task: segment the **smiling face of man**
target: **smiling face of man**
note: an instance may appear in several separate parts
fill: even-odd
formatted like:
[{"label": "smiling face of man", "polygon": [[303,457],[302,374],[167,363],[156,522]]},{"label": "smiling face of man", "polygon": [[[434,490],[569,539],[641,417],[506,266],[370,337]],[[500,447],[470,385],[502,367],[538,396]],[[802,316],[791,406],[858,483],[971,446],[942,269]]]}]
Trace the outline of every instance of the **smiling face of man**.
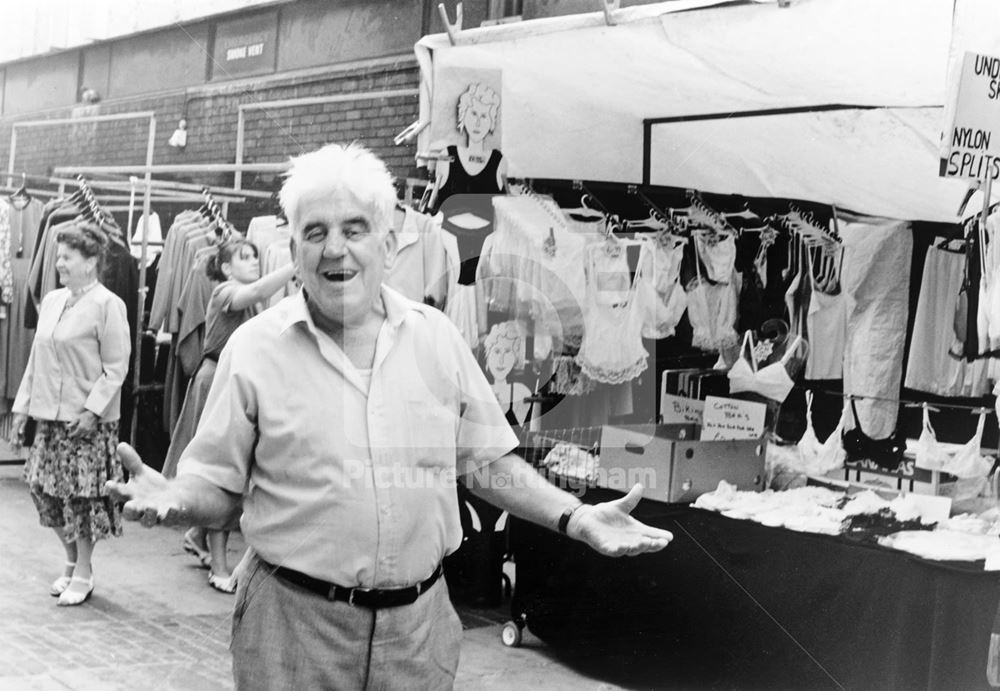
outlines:
[{"label": "smiling face of man", "polygon": [[334,328],[358,326],[373,315],[380,313],[380,287],[386,270],[391,264],[395,249],[395,234],[387,229],[377,227],[373,208],[345,188],[315,187],[304,192],[298,201],[293,218],[292,252],[298,275],[302,281],[313,317],[319,327],[330,326]]}]

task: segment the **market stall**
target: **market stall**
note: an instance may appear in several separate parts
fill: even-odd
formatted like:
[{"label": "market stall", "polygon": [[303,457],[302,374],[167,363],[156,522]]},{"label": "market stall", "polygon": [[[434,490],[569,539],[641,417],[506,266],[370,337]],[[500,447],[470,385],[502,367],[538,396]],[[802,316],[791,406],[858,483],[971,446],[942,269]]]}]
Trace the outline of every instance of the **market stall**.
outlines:
[{"label": "market stall", "polygon": [[[1000,53],[1000,42],[986,29],[1000,19],[984,2],[902,1],[702,2],[691,0],[474,29],[426,37],[415,47],[422,73],[418,161],[455,163],[455,102],[468,83],[488,83],[502,107],[490,130],[510,177],[524,183],[528,194],[549,193],[561,206],[589,206],[631,219],[607,233],[627,235],[639,206],[681,236],[674,211],[708,229],[710,237],[685,237],[694,269],[713,266],[710,248],[775,228],[790,235],[782,279],[760,272],[771,283],[800,274],[816,294],[843,297],[842,324],[829,334],[812,308],[796,313],[797,278],[780,289],[790,351],[808,331],[810,350],[838,350],[841,370],[805,368],[809,378],[842,380],[845,410],[859,411],[831,436],[838,468],[844,461],[840,432],[853,428],[855,461],[875,452],[870,440],[886,441],[896,462],[905,452],[896,421],[908,341],[920,339],[908,319],[908,293],[918,223],[929,223],[935,249],[948,250],[934,233],[962,238],[960,224],[987,203],[968,180],[939,176],[947,77],[965,50]],[[676,542],[662,554],[612,566],[547,533],[516,523],[512,543],[518,569],[514,617],[564,650],[602,641],[631,665],[653,650],[657,674],[671,668],[681,684],[732,683],[739,680],[788,686],[974,688],[984,685],[991,622],[997,605],[996,579],[979,565],[953,567],[854,541],[732,521],[675,505],[643,503],[639,516],[675,532]],[[693,324],[698,285],[727,286],[732,264],[717,276],[682,277]],[[696,323],[692,343],[711,353],[736,344],[736,316],[723,334],[700,340]],[[600,465],[593,439],[563,451],[564,457]],[[829,294],[815,281],[817,254],[825,265],[841,265]],[[736,201],[765,220],[762,227],[728,220],[742,212]],[[796,202],[827,210],[820,222],[795,210]],[[704,213],[709,195],[730,200],[726,209]],[[980,385],[961,389],[979,397],[987,393],[985,368],[979,368]],[[557,223],[549,244],[560,248],[571,244]],[[705,311],[728,318],[725,297]],[[586,194],[579,205],[567,203],[566,188]],[[938,316],[950,323],[956,306],[953,299]],[[982,430],[970,443],[978,462]],[[703,368],[687,377],[716,381]],[[746,389],[759,394],[767,387],[755,382]],[[739,332],[759,329],[740,320]],[[970,381],[966,370],[949,378]],[[717,369],[734,364],[720,357]],[[788,390],[773,395],[780,405]]]},{"label": "market stall", "polygon": [[[643,501],[634,514],[641,520],[672,531],[676,538],[665,551],[620,562],[593,554],[585,547],[519,520],[512,527],[518,569],[513,608],[530,629],[577,667],[599,667],[601,676],[626,685],[713,688],[968,689],[989,688],[986,675],[991,629],[1000,593],[1000,578],[977,563],[935,562],[845,537],[810,534],[733,519],[699,509]],[[591,491],[583,497],[588,503],[608,497],[607,493]]]}]

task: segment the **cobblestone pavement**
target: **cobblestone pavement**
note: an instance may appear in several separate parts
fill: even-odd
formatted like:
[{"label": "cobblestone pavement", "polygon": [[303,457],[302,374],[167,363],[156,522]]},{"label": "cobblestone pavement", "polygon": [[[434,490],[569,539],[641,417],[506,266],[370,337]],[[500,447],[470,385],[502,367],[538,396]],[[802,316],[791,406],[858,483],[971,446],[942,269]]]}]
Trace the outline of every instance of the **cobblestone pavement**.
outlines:
[{"label": "cobblestone pavement", "polygon": [[[181,530],[161,528],[148,531],[127,523],[124,537],[99,543],[94,558],[96,587],[92,598],[81,607],[59,608],[47,593],[50,581],[59,574],[63,555],[53,532],[38,525],[37,515],[21,477],[21,466],[0,466],[0,523],[4,528],[0,544],[0,689],[74,690],[185,691],[232,689],[229,644],[232,597],[215,591],[207,585],[207,572],[181,550]],[[549,689],[617,689],[569,670],[548,654],[545,646],[527,632],[524,647],[509,649],[500,644],[500,628],[506,612],[500,610],[459,611],[466,628],[456,689],[544,688]],[[232,536],[230,561],[235,565],[244,549],[239,535]]]}]

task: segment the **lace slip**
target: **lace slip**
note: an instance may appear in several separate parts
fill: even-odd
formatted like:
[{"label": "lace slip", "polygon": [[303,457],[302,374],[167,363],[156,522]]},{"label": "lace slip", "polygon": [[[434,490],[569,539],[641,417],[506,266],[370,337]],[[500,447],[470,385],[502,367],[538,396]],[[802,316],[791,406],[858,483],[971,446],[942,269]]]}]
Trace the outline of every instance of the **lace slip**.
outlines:
[{"label": "lace slip", "polygon": [[583,341],[576,360],[584,374],[594,381],[610,384],[620,384],[634,379],[648,367],[648,353],[642,345],[643,301],[638,287],[643,269],[642,253],[647,247],[642,247],[635,277],[631,283],[627,252],[608,253],[606,242],[588,246],[586,253],[587,278]]}]

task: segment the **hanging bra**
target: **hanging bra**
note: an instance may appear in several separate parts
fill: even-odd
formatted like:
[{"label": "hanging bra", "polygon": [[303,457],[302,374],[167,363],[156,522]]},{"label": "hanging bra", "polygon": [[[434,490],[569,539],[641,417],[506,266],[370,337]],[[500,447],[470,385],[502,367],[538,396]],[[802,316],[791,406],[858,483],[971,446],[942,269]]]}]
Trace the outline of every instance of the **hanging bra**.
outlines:
[{"label": "hanging bra", "polygon": [[843,413],[836,427],[827,438],[825,442],[819,442],[812,424],[812,410],[813,392],[806,392],[807,407],[806,418],[806,430],[797,445],[805,470],[813,474],[823,474],[842,467],[846,456],[841,443],[841,437],[843,426]]},{"label": "hanging bra", "polygon": [[850,402],[855,424],[854,428],[843,433],[842,440],[847,462],[869,460],[881,468],[895,472],[903,458],[906,446],[904,434],[898,428],[888,438],[879,440],[873,439],[864,433],[861,426],[856,408],[855,401],[852,397]]},{"label": "hanging bra", "polygon": [[[794,384],[785,366],[789,358],[803,340],[800,336],[796,337],[779,361],[759,369],[752,342],[752,331],[747,331],[743,340],[740,356],[729,371],[730,393],[745,392],[753,392],[780,403],[784,401]],[[745,355],[748,343],[751,343],[749,363]]]},{"label": "hanging bra", "polygon": [[981,455],[981,440],[984,429],[985,413],[980,414],[976,432],[972,438],[955,451],[948,451],[939,444],[930,422],[928,408],[925,406],[923,413],[923,429],[917,443],[916,456],[916,467],[945,472],[960,478],[969,478],[986,477],[992,467],[992,461]]}]

